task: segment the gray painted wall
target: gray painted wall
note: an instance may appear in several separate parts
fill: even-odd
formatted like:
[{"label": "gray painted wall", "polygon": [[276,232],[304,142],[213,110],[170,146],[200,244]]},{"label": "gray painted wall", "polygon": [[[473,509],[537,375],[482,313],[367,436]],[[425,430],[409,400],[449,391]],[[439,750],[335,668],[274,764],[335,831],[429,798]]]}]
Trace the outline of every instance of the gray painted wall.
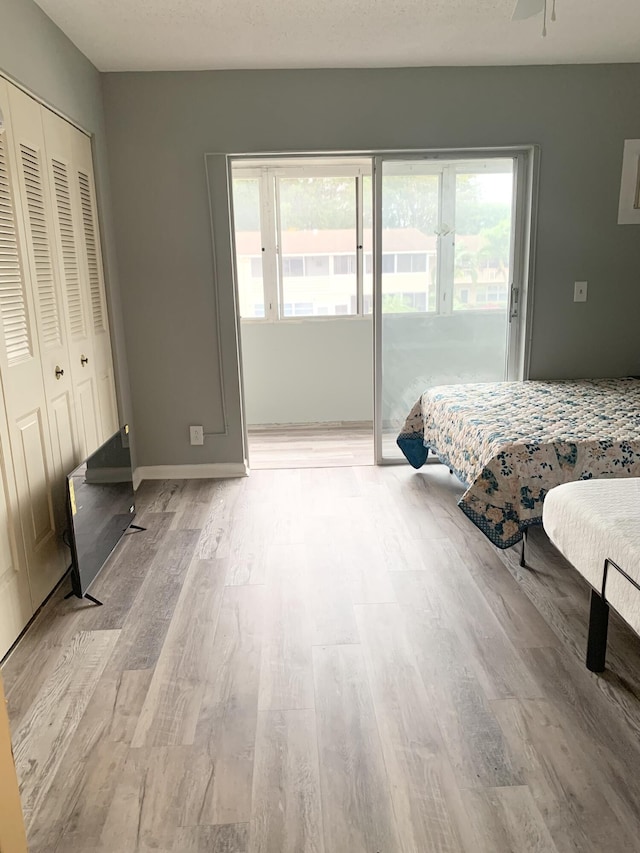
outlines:
[{"label": "gray painted wall", "polygon": [[101,80],[99,72],[32,0],[1,0],[0,23],[0,70],[40,99],[74,121],[85,130],[93,134],[95,174],[101,223],[101,229],[119,408],[121,419],[130,421],[132,416],[120,293],[118,285],[111,212]]},{"label": "gray painted wall", "polygon": [[[474,147],[537,143],[542,147],[531,363],[532,378],[640,373],[637,319],[640,315],[640,228],[616,225],[623,139],[640,137],[640,65],[108,74],[103,78],[117,241],[140,463],[145,465],[238,461],[243,448],[209,441],[200,449],[188,445],[188,423],[218,424],[220,417],[220,389],[216,384],[218,351],[215,287],[227,306],[218,319],[221,331],[234,324],[229,276],[214,279],[204,153],[300,150],[358,150],[380,148]],[[589,280],[589,300],[585,305],[572,302],[573,280]],[[224,388],[230,415],[238,389]],[[236,354],[222,347],[223,359],[233,367]]]}]

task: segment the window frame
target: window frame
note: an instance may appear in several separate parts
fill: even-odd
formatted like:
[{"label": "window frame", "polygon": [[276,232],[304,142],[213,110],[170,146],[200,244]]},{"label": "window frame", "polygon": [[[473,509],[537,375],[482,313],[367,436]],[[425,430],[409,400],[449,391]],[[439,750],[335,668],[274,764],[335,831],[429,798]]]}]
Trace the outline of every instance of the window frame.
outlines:
[{"label": "window frame", "polygon": [[[310,161],[303,158],[288,160],[269,159],[257,160],[234,158],[231,163],[232,184],[235,178],[257,178],[259,182],[260,226],[262,245],[263,286],[265,317],[240,317],[242,323],[299,322],[334,320],[349,321],[373,315],[375,300],[371,294],[371,311],[365,312],[364,275],[372,275],[375,290],[375,237],[371,251],[372,271],[367,273],[364,245],[364,178],[370,177],[375,195],[375,157],[363,159],[360,155],[348,158],[326,155]],[[279,179],[300,177],[354,177],[356,200],[356,312],[343,314],[319,314],[300,316],[284,316],[284,280],[283,259],[278,242],[281,233]],[[455,223],[456,185],[457,174],[480,174],[485,170],[496,170],[496,160],[512,160],[515,198],[517,177],[522,151],[497,149],[478,156],[465,152],[458,156],[440,158],[435,156],[427,162],[414,157],[400,158],[404,169],[419,174],[437,175],[439,180],[438,243],[435,261],[435,306],[433,310],[415,311],[413,315],[447,316],[460,313],[499,310],[504,308],[477,308],[474,303],[454,308],[455,279],[448,276],[455,266],[455,228],[449,228],[448,223]],[[510,280],[507,284],[507,309],[511,309],[515,235],[512,230],[512,244],[510,254]],[[387,252],[382,256],[393,255],[394,273],[398,272],[397,252]],[[329,252],[329,275],[334,276],[333,252]],[[372,222],[376,219],[375,198],[372,198]],[[472,159],[475,169],[465,168]],[[427,258],[427,272],[432,268]],[[428,290],[425,297],[429,306]],[[306,277],[306,261],[303,273]]]},{"label": "window frame", "polygon": [[[242,323],[321,322],[329,320],[352,321],[372,316],[373,304],[371,299],[371,311],[365,314],[364,283],[365,270],[363,240],[364,204],[363,178],[369,177],[373,184],[373,164],[371,158],[334,158],[327,156],[322,163],[265,161],[259,163],[233,159],[231,166],[232,184],[235,179],[258,179],[260,214],[260,230],[262,246],[262,277],[265,311],[265,317],[240,317]],[[353,178],[356,198],[355,246],[353,252],[347,253],[356,256],[356,312],[343,314],[284,315],[284,283],[283,257],[278,242],[281,233],[279,182],[281,178],[297,178],[302,177]],[[327,255],[329,259],[329,276],[335,275],[333,267],[333,251]]]}]

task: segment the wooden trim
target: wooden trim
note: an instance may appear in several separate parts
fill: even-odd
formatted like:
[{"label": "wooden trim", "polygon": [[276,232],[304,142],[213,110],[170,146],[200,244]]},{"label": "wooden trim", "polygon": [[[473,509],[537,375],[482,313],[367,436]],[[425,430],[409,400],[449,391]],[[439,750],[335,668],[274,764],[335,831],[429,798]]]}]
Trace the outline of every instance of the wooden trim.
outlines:
[{"label": "wooden trim", "polygon": [[1,853],[27,853],[27,845],[21,804],[11,745],[9,723],[1,675],[0,678],[0,849]]},{"label": "wooden trim", "polygon": [[210,479],[243,477],[248,475],[248,467],[246,463],[209,463],[207,464],[165,465],[151,466],[141,466],[136,469],[133,476],[133,481],[136,488],[142,480],[185,479]]}]

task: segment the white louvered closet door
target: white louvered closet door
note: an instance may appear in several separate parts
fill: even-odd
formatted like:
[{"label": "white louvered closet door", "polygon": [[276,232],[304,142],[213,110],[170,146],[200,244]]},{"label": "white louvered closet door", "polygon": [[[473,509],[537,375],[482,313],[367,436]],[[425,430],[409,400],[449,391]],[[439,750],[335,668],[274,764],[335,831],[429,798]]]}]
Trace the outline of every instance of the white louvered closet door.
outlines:
[{"label": "white louvered closet door", "polygon": [[42,116],[55,226],[56,245],[62,285],[62,312],[69,355],[69,366],[79,443],[79,459],[84,459],[100,445],[103,437],[96,379],[96,361],[93,349],[90,307],[84,267],[80,253],[83,251],[82,224],[79,196],[74,187],[75,169],[72,157],[73,149],[72,133],[76,131],[71,125],[48,110],[43,109]]},{"label": "white louvered closet door", "polygon": [[[30,596],[28,577],[23,550],[17,499],[4,397],[0,388],[0,514],[0,658],[5,654],[30,618],[33,611]],[[4,375],[8,362],[7,353],[10,342],[16,336],[18,340],[25,334],[19,311],[10,321],[11,309],[23,288],[22,261],[17,242],[12,186],[8,164],[5,116],[8,111],[6,85],[0,79],[0,319],[3,328],[1,338],[4,355],[0,360],[0,372]]]},{"label": "white louvered closet door", "polygon": [[[3,272],[0,289],[0,322],[2,333],[0,360],[6,417],[13,460],[13,470],[33,609],[39,606],[66,569],[65,555],[60,547],[54,512],[54,470],[35,306],[32,295],[25,223],[39,224],[41,217],[32,199],[32,221],[22,204],[25,190],[19,179],[22,167],[16,155],[21,152],[19,141],[13,136],[13,111],[21,112],[18,96],[27,97],[0,79],[0,104],[5,120],[1,160],[3,209]],[[39,256],[40,271],[43,276],[47,261]]]},{"label": "white louvered closet door", "polygon": [[79,207],[82,220],[82,267],[85,277],[85,291],[88,297],[89,312],[88,321],[93,347],[103,439],[107,439],[119,428],[113,364],[109,330],[96,202],[95,185],[93,171],[91,141],[86,135],[70,126],[73,149],[73,160],[75,168],[75,187],[78,193]]},{"label": "white louvered closet door", "polygon": [[75,467],[78,457],[74,405],[60,283],[60,276],[55,242],[54,217],[49,181],[42,120],[42,109],[38,103],[16,88],[10,87],[10,99],[15,155],[17,161],[28,257],[40,351],[40,356],[46,399],[47,419],[52,452],[49,468],[50,473],[56,526],[60,535],[67,525],[65,498],[65,475]]}]

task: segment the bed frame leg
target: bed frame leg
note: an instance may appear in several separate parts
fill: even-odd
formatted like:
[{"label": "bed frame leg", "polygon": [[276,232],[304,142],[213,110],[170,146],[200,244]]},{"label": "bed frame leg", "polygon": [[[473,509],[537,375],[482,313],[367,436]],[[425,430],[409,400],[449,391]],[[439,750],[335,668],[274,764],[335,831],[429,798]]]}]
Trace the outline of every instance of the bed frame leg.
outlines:
[{"label": "bed frame leg", "polygon": [[586,665],[589,670],[596,673],[604,671],[607,645],[609,610],[608,604],[596,590],[592,590],[591,599],[587,648]]},{"label": "bed frame leg", "polygon": [[520,567],[527,567],[526,560],[526,551],[527,531],[526,527],[523,531],[522,546],[520,561]]}]

